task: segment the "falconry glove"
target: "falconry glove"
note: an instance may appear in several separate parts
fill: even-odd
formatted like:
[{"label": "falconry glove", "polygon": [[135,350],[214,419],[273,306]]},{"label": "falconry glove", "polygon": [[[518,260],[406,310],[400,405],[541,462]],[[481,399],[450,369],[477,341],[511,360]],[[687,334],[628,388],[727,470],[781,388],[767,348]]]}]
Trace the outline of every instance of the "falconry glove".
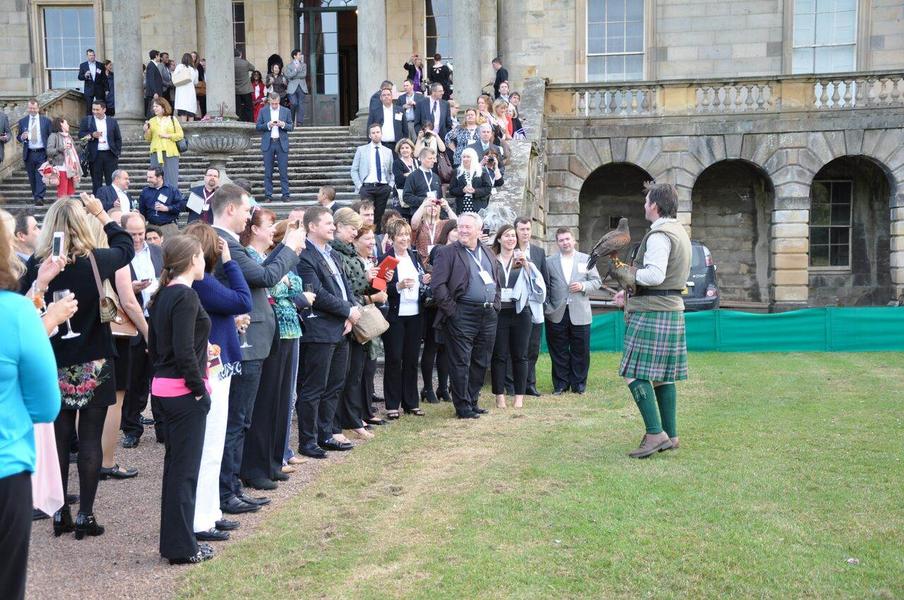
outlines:
[{"label": "falconry glove", "polygon": [[636,274],[637,268],[633,266],[610,259],[610,271],[613,277],[618,281],[622,288],[633,293],[636,287]]}]

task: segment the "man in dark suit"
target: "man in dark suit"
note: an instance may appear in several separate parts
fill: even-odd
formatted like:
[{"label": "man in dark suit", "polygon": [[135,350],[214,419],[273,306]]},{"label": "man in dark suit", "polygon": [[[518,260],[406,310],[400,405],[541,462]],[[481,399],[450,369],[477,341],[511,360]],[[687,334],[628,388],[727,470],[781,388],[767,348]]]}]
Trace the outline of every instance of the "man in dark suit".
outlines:
[{"label": "man in dark suit", "polygon": [[479,393],[484,381],[495,341],[501,286],[499,282],[495,256],[491,249],[479,241],[483,223],[479,215],[467,212],[458,216],[459,240],[452,244],[436,248],[432,278],[430,284],[438,310],[435,323],[431,325],[438,329],[446,349],[449,366],[451,394],[458,418],[473,419],[488,411],[478,406]]},{"label": "man in dark suit", "polygon": [[93,49],[87,49],[86,54],[87,60],[79,65],[78,80],[84,82],[84,86],[83,93],[86,106],[86,114],[91,114],[92,110],[92,103],[96,100],[105,101],[106,89],[106,78],[104,66],[96,61],[95,53]]},{"label": "man in dark suit", "polygon": [[36,206],[42,206],[44,202],[44,196],[46,189],[42,176],[37,169],[47,160],[46,150],[51,130],[51,120],[39,114],[39,107],[37,99],[30,99],[27,105],[27,115],[19,120],[19,140],[23,145],[23,159],[34,201]]},{"label": "man in dark suit", "polygon": [[[123,433],[122,445],[126,448],[133,448],[137,446],[144,431],[141,415],[147,405],[151,374],[151,364],[148,358],[146,340],[139,335],[132,338],[129,369],[129,382],[123,402],[121,425]],[[145,239],[146,225],[144,218],[135,211],[122,215],[122,226],[132,237],[135,253],[130,265],[130,269],[133,291],[148,319],[147,303],[156,290],[158,280],[162,272],[163,264],[162,249],[158,246],[147,243]],[[160,413],[156,402],[152,402],[152,410],[156,422],[154,431],[158,441],[163,441],[163,423],[159,421]]]},{"label": "man in dark suit", "polygon": [[406,207],[400,207],[398,212],[410,222],[415,212],[424,202],[442,199],[442,183],[439,176],[432,170],[436,160],[436,153],[430,148],[423,148],[418,157],[420,163],[419,168],[406,178],[403,196]]},{"label": "man in dark suit", "polygon": [[[212,223],[212,218],[210,206],[210,202],[214,194],[219,187],[219,182],[220,172],[216,167],[210,166],[206,171],[204,179],[204,184],[190,189],[189,196],[186,200],[186,204],[188,215],[188,223],[200,220],[208,224]],[[200,213],[195,211],[190,200],[192,193],[203,201]]]},{"label": "man in dark suit", "polygon": [[12,133],[10,128],[8,115],[0,111],[0,164],[4,160],[5,154],[5,146],[12,138]]},{"label": "man in dark suit", "polygon": [[282,196],[282,201],[286,202],[290,200],[288,177],[288,163],[289,141],[288,132],[293,130],[294,126],[290,109],[280,105],[280,97],[278,93],[271,92],[268,97],[269,105],[260,110],[255,128],[261,132],[261,150],[263,155],[264,169],[264,182],[265,202],[272,201],[273,186],[272,179],[272,172],[275,158],[278,166]]},{"label": "man in dark suit", "polygon": [[431,85],[431,94],[422,110],[426,110],[423,118],[433,120],[434,125],[433,132],[441,138],[439,139],[445,139],[446,134],[452,129],[452,122],[448,102],[443,99],[444,90],[441,84],[435,83]]},{"label": "man in dark suit", "polygon": [[426,100],[423,94],[415,91],[413,83],[411,79],[406,79],[403,83],[403,87],[404,93],[397,98],[396,104],[404,110],[405,114],[404,120],[405,124],[405,135],[413,140],[416,139],[417,135],[421,128],[422,121],[425,117],[426,113],[423,107]]},{"label": "man in dark suit", "polygon": [[396,143],[405,136],[405,127],[404,123],[405,115],[404,109],[393,102],[391,90],[385,89],[380,92],[380,103],[375,110],[370,111],[367,125],[368,129],[375,124],[381,126],[381,143],[391,151],[394,151]]},{"label": "man in dark suit", "polygon": [[492,60],[492,67],[496,73],[493,85],[494,89],[494,96],[496,99],[500,98],[500,84],[505,81],[508,81],[509,77],[508,71],[503,66],[501,58],[497,57]]},{"label": "man in dark suit", "polygon": [[343,389],[348,368],[349,350],[346,336],[360,317],[360,310],[343,271],[341,259],[333,251],[329,243],[334,237],[335,227],[331,210],[318,206],[306,210],[304,220],[307,236],[306,248],[299,261],[298,273],[306,285],[311,285],[316,298],[311,309],[304,317],[304,333],[301,344],[304,368],[299,371],[296,406],[299,428],[299,453],[314,458],[326,458],[325,450],[342,451],[351,449],[353,445],[333,439],[333,421],[339,395]]},{"label": "man in dark suit", "polygon": [[[214,228],[220,238],[226,240],[233,258],[237,263],[251,289],[253,305],[250,325],[245,333],[248,346],[242,349],[242,373],[233,376],[230,388],[227,427],[219,486],[221,509],[230,514],[256,511],[270,500],[250,497],[243,490],[239,477],[243,456],[245,435],[252,425],[251,419],[259,387],[263,363],[270,356],[274,340],[278,335],[275,314],[269,302],[267,290],[278,282],[296,265],[304,240],[303,232],[293,229],[288,231],[282,243],[277,245],[264,264],[259,264],[245,252],[239,241],[239,235],[245,228],[250,216],[250,195],[234,184],[223,184],[211,198],[211,210]],[[221,263],[217,263],[214,273],[219,280],[228,286],[228,279]]]},{"label": "man in dark suit", "polygon": [[388,80],[384,80],[381,84],[379,89],[373,93],[369,101],[369,113],[374,111],[378,109],[381,102],[380,99],[381,92],[385,89],[392,91],[394,86],[393,82]]},{"label": "man in dark suit", "polygon": [[153,114],[151,107],[153,99],[164,96],[164,87],[163,78],[159,69],[159,53],[155,50],[150,50],[149,55],[150,60],[147,64],[145,70],[145,84],[144,88],[145,108],[145,112],[146,118],[151,118]]},{"label": "man in dark suit", "polygon": [[[537,245],[530,243],[532,232],[532,226],[530,217],[518,217],[514,223],[518,240],[518,248],[528,257],[530,261],[540,272],[545,284],[549,285],[549,276],[545,251]],[[541,335],[543,323],[532,323],[531,334],[528,347],[528,373],[526,394],[534,396],[541,396],[536,386],[536,364],[539,354]],[[507,367],[506,385],[507,389],[511,386],[512,394],[514,391],[511,370],[511,360]]]},{"label": "man in dark suit", "polygon": [[138,202],[127,193],[130,181],[128,172],[122,169],[117,169],[112,176],[113,182],[109,185],[105,185],[98,189],[96,196],[101,201],[105,211],[109,211],[114,208],[118,208],[125,214],[133,211],[138,212]]},{"label": "man in dark suit", "polygon": [[111,185],[113,172],[117,169],[122,146],[122,136],[117,122],[114,118],[106,116],[106,105],[104,100],[94,100],[92,107],[93,115],[84,117],[81,121],[79,129],[79,137],[83,139],[89,139],[86,150],[92,178],[92,193],[96,194],[101,185]]}]

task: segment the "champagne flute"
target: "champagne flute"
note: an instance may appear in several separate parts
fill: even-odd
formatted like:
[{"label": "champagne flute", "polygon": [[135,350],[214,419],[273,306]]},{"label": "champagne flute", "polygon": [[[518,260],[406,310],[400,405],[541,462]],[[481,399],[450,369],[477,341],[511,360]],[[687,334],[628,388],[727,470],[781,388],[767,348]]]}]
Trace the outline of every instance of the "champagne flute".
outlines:
[{"label": "champagne flute", "polygon": [[245,348],[249,348],[254,347],[247,342],[246,332],[249,324],[250,326],[250,317],[249,319],[249,323],[242,328],[240,332],[240,348],[244,349]]},{"label": "champagne flute", "polygon": [[[63,300],[70,294],[70,290],[66,289],[53,291],[53,302],[58,302]],[[66,320],[67,329],[67,333],[61,336],[61,339],[72,339],[80,336],[80,333],[72,331],[70,320],[68,317]]]},{"label": "champagne flute", "polygon": [[[304,291],[310,293],[314,293],[314,285],[309,283],[304,285]],[[309,316],[313,313],[313,307],[309,306],[306,310]]]}]

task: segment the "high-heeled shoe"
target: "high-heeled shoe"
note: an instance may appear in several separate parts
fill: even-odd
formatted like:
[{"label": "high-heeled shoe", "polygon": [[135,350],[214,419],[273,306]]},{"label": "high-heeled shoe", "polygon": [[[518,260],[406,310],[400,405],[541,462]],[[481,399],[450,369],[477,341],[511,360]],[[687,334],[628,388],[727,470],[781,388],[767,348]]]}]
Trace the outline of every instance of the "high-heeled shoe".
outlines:
[{"label": "high-heeled shoe", "polygon": [[87,514],[79,512],[75,522],[75,539],[80,540],[87,536],[99,536],[103,534],[106,529],[98,524],[93,513]]},{"label": "high-heeled shoe", "polygon": [[73,522],[69,505],[64,505],[61,509],[55,512],[53,516],[53,532],[55,537],[58,537],[65,533],[71,532],[75,530],[75,526]]},{"label": "high-heeled shoe", "polygon": [[437,397],[432,388],[425,388],[421,393],[421,401],[431,404],[436,404],[441,402]]},{"label": "high-heeled shoe", "polygon": [[441,401],[452,402],[452,400],[448,390],[444,389],[442,390],[437,390],[436,395]]}]

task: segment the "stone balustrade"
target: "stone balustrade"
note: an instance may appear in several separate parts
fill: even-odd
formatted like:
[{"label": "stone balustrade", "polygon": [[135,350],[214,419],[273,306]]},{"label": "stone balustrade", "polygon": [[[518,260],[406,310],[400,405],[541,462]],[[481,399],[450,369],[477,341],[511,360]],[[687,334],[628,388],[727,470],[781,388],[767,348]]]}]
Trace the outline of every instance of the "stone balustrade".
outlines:
[{"label": "stone balustrade", "polygon": [[739,80],[679,80],[658,82],[551,84],[547,86],[546,113],[549,118],[622,118],[660,116],[686,116],[706,114],[737,114],[889,108],[904,108],[904,73],[864,72],[826,76],[797,75]]}]

